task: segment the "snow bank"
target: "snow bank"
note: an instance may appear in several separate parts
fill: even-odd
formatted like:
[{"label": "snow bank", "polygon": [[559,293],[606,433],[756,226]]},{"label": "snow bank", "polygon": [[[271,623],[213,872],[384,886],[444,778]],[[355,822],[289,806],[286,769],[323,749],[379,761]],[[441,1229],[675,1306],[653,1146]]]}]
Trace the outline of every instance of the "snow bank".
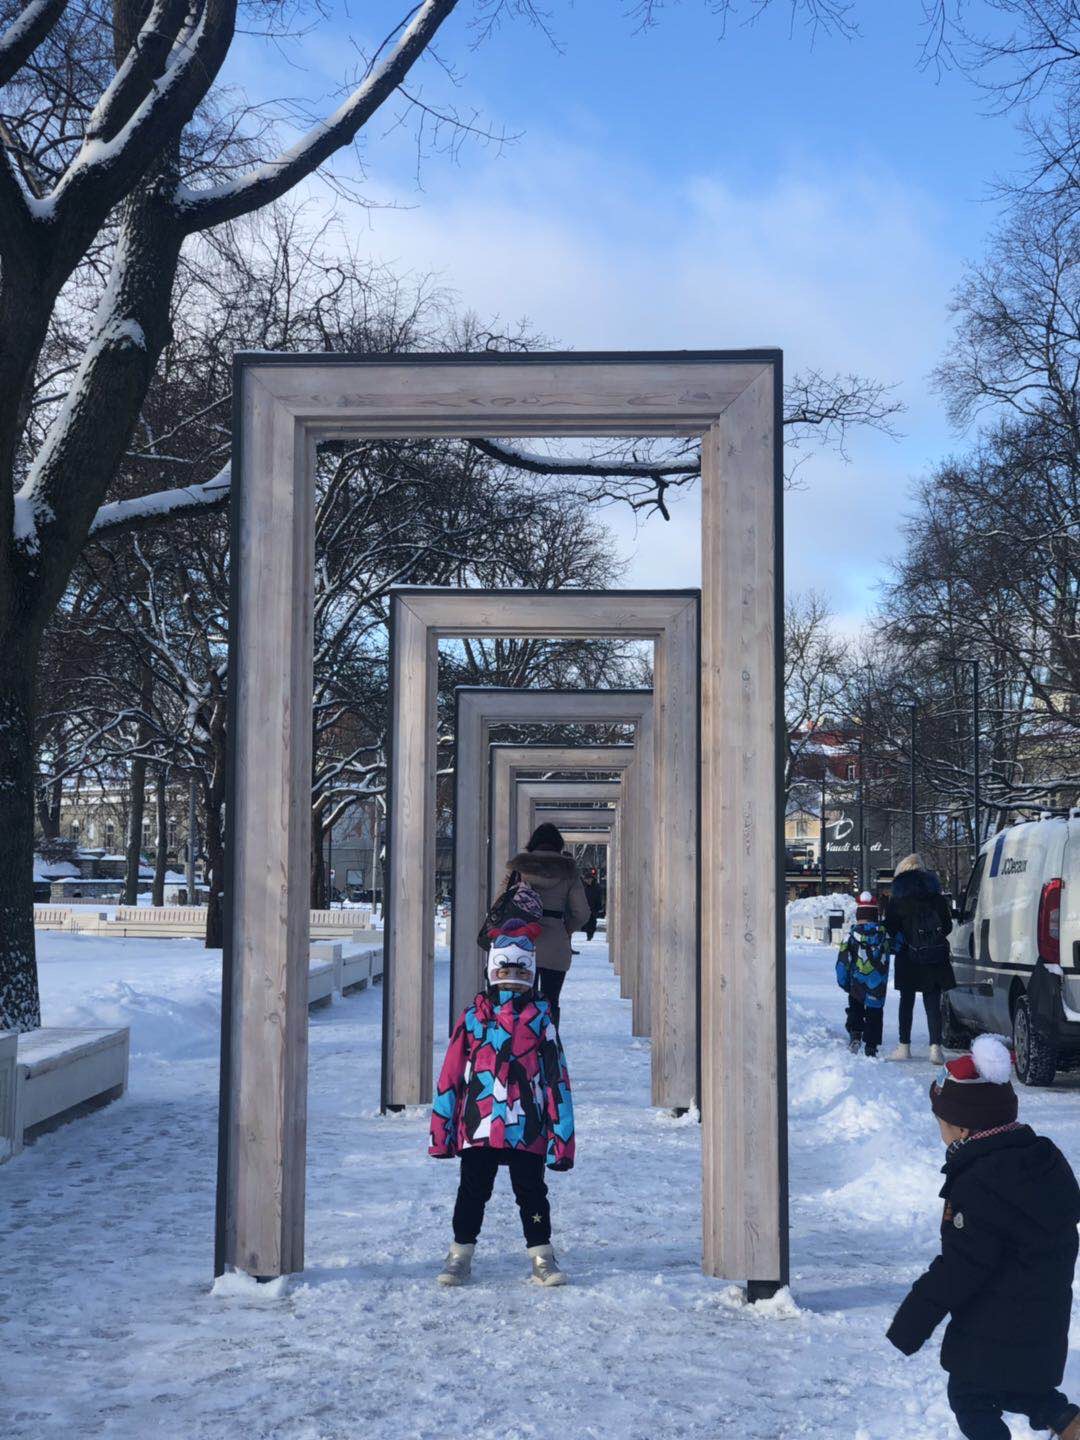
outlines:
[{"label": "snow bank", "polygon": [[845,927],[854,922],[856,903],[855,897],[849,894],[835,892],[824,896],[818,895],[805,897],[788,903],[786,909],[787,935],[791,940],[794,924],[807,925],[826,920],[830,913],[843,912]]}]

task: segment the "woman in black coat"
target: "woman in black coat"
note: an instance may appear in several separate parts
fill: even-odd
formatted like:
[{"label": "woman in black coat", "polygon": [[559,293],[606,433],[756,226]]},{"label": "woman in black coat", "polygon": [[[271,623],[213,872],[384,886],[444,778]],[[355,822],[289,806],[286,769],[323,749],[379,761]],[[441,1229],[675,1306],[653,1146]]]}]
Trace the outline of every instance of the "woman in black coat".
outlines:
[{"label": "woman in black coat", "polygon": [[911,1034],[916,994],[922,994],[928,1025],[931,1063],[943,1064],[941,998],[943,992],[956,987],[947,937],[952,929],[951,912],[936,874],[926,868],[919,854],[911,854],[898,863],[884,919],[894,957],[894,988],[900,993],[899,1042],[890,1059],[911,1059]]}]

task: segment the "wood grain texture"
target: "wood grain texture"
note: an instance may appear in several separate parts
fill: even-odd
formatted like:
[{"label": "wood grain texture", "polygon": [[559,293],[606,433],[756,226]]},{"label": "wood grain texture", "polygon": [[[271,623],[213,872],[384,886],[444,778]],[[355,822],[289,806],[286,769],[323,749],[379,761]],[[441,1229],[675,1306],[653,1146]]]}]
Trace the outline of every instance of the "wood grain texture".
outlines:
[{"label": "wood grain texture", "polygon": [[619,855],[619,887],[622,899],[624,925],[621,935],[619,963],[620,998],[632,1000],[637,989],[641,950],[641,927],[640,897],[634,884],[634,855],[638,848],[639,827],[636,808],[637,788],[637,774],[630,776],[623,805],[618,810],[622,840]]},{"label": "wood grain texture", "polygon": [[779,828],[776,782],[776,564],[774,492],[777,435],[772,377],[757,380],[718,422],[703,441],[703,528],[702,789],[704,834],[723,840],[706,846],[702,866],[702,1105],[704,1269],[730,1279],[772,1282],[786,1279],[786,1199],[781,1182],[787,1117],[779,1112],[782,1010],[777,961],[777,839]]},{"label": "wood grain texture", "polygon": [[503,356],[493,365],[383,359],[378,364],[306,365],[252,365],[282,406],[326,437],[456,435],[699,435],[765,367],[761,357],[700,363],[689,351],[683,357],[646,362],[613,356],[605,363],[586,363],[574,356],[548,363],[518,362]]},{"label": "wood grain texture", "polygon": [[565,746],[496,744],[489,745],[489,798],[488,837],[489,870],[488,903],[494,898],[510,856],[520,848],[515,827],[511,823],[511,794],[518,779],[538,776],[544,772],[571,773],[586,770],[621,772],[634,763],[634,745],[575,745]]},{"label": "wood grain texture", "polygon": [[651,989],[653,1051],[663,1059],[653,1067],[653,1104],[684,1109],[696,1100],[697,1082],[696,1025],[687,1025],[687,1016],[696,1016],[698,999],[698,818],[699,710],[693,677],[699,674],[698,603],[685,603],[656,646],[654,668],[656,752],[661,759],[656,775],[656,806],[665,823],[661,826],[655,877],[655,901],[658,920],[656,944],[662,955],[663,986]]},{"label": "wood grain texture", "polygon": [[[642,764],[634,770],[636,823],[641,835],[654,837],[652,845],[636,845],[632,852],[636,861],[632,882],[637,899],[635,909],[638,931],[638,968],[633,996],[632,1030],[635,1036],[650,1036],[652,1032],[652,997],[654,985],[668,983],[657,975],[657,967],[664,963],[660,941],[662,917],[657,911],[656,873],[661,843],[661,829],[667,824],[656,802],[655,729],[653,716],[645,716],[639,731],[639,742],[642,752]],[[689,1020],[696,1025],[696,998],[695,994]]]},{"label": "wood grain texture", "polygon": [[488,776],[486,758],[492,728],[499,724],[635,724],[653,707],[652,691],[620,691],[586,692],[460,687],[457,693],[457,757],[460,768],[455,789],[463,815],[455,826],[455,923],[453,928],[451,1006],[455,1015],[474,997],[486,959],[475,938],[484,917],[481,878],[488,868]]},{"label": "wood grain texture", "polygon": [[303,1268],[306,1117],[308,918],[310,851],[313,511],[309,477],[314,453],[302,433],[258,383],[245,386],[242,399],[244,468],[249,482],[240,486],[241,566],[234,642],[242,655],[232,713],[238,778],[236,811],[230,818],[233,981],[226,1220],[226,1262],[258,1276],[288,1273]]},{"label": "wood grain texture", "polygon": [[431,1098],[433,1025],[434,915],[435,706],[436,700],[434,642],[425,625],[402,599],[393,597],[391,662],[394,692],[392,759],[389,781],[390,845],[390,873],[386,924],[388,964],[384,986],[385,1104],[392,1107],[425,1103]]},{"label": "wood grain texture", "polygon": [[[240,559],[230,631],[236,678],[230,695],[231,809],[228,819],[229,1046],[224,1074],[222,1197],[226,1262],[268,1277],[303,1265],[311,667],[312,457],[316,442],[340,436],[704,434],[704,560],[708,635],[702,673],[707,727],[704,817],[710,834],[722,834],[729,818],[743,825],[735,855],[721,864],[710,853],[703,909],[710,937],[707,976],[704,1146],[706,1265],[711,1272],[762,1278],[786,1273],[785,1147],[782,1044],[759,1065],[744,1051],[720,1056],[723,1043],[776,1020],[782,959],[776,950],[775,889],[755,930],[748,916],[772,885],[768,863],[777,851],[776,787],[767,783],[765,751],[779,738],[747,701],[769,699],[763,659],[780,637],[767,637],[769,594],[778,589],[778,519],[771,499],[779,433],[773,385],[780,352],[631,356],[457,357],[313,357],[280,363],[273,357],[242,357],[238,370],[238,470],[233,500]],[[396,798],[406,833],[389,904],[399,908],[387,938],[400,982],[412,966],[419,990],[407,1001],[388,970],[388,1057],[393,1103],[426,1102],[431,1090],[434,685],[430,681],[436,634],[463,634],[461,611],[415,646],[407,673],[414,719],[396,706],[409,771]],[[663,597],[606,597],[581,625],[586,596],[565,594],[533,629],[475,592],[467,601],[487,634],[620,634],[658,640],[655,797],[658,814],[683,827],[660,842],[655,895],[658,954],[674,944],[682,974],[692,907],[681,906],[677,864],[686,860],[696,788],[684,805],[697,716],[690,683],[680,689],[673,677],[688,653],[686,617],[662,616]],[[652,986],[653,1054],[664,1054],[680,1002]],[[654,1067],[654,1098],[683,1085],[685,1039]],[[620,861],[613,867],[615,936],[623,886]],[[472,939],[479,924],[455,913],[454,934]],[[772,1125],[773,1144],[756,1145],[753,1129]],[[474,891],[487,860],[474,855]],[[411,958],[403,958],[410,929],[417,940]],[[415,868],[411,882],[400,871],[405,858]],[[740,1081],[724,1090],[724,1070]]]},{"label": "wood grain texture", "polygon": [[586,805],[594,803],[618,803],[622,794],[622,781],[518,780],[516,784],[517,849],[527,842],[534,826],[534,811],[540,807]]}]

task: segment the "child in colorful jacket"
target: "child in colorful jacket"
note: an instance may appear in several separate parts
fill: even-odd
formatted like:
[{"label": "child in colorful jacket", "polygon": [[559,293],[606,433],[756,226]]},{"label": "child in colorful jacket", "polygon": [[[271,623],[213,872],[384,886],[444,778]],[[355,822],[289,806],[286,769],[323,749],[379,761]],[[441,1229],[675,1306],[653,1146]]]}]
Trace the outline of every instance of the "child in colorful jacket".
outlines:
[{"label": "child in colorful jacket", "polygon": [[444,1285],[460,1285],[469,1278],[476,1243],[500,1165],[507,1167],[521,1217],[534,1282],[550,1287],[567,1283],[552,1249],[550,1208],[544,1176],[545,1167],[559,1171],[573,1168],[575,1147],[571,1088],[565,1058],[546,998],[535,995],[536,961],[532,938],[518,924],[513,935],[495,934],[487,965],[488,990],[477,995],[456,1024],[439,1077],[432,1113],[430,1154],[438,1158],[461,1157],[460,1180],[453,1217],[454,1240],[437,1281]]},{"label": "child in colorful jacket", "polygon": [[888,933],[879,922],[877,905],[869,891],[859,895],[854,926],[841,948],[836,967],[838,985],[849,995],[846,1022],[850,1050],[855,1054],[864,1042],[866,1056],[875,1056],[882,1041],[883,1015],[889,968]]}]

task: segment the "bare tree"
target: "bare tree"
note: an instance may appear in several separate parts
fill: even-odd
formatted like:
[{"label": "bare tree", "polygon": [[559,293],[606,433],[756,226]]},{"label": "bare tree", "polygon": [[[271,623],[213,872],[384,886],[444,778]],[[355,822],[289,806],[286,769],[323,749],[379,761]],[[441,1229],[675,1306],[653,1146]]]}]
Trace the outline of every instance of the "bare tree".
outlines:
[{"label": "bare tree", "polygon": [[816,743],[816,733],[843,713],[849,654],[847,645],[835,634],[832,609],[825,596],[814,590],[788,597],[785,604],[784,651],[784,686],[787,747],[785,766],[785,785],[788,796],[798,779],[805,778],[805,761]]},{"label": "bare tree", "polygon": [[[212,248],[216,235],[279,200],[348,147],[395,94],[428,123],[459,133],[466,122],[451,109],[441,111],[405,88],[414,69],[460,0],[418,0],[368,59],[335,112],[319,117],[292,105],[286,117],[300,138],[279,145],[265,103],[232,103],[220,79],[242,11],[237,0],[90,0],[75,9],[65,0],[0,0],[0,454],[0,783],[10,798],[0,836],[0,1023],[20,1029],[39,1023],[32,913],[34,686],[41,639],[89,535],[224,501],[227,484],[224,468],[198,482],[162,483],[173,467],[163,463],[148,488],[110,497],[170,338],[177,285],[202,236]],[[278,44],[324,19],[317,4],[246,0],[242,19]],[[480,36],[513,14],[546,25],[545,11],[531,0],[473,0]],[[844,7],[829,0],[798,0],[793,13],[840,14]],[[160,461],[168,423],[157,426],[148,457]]]}]

